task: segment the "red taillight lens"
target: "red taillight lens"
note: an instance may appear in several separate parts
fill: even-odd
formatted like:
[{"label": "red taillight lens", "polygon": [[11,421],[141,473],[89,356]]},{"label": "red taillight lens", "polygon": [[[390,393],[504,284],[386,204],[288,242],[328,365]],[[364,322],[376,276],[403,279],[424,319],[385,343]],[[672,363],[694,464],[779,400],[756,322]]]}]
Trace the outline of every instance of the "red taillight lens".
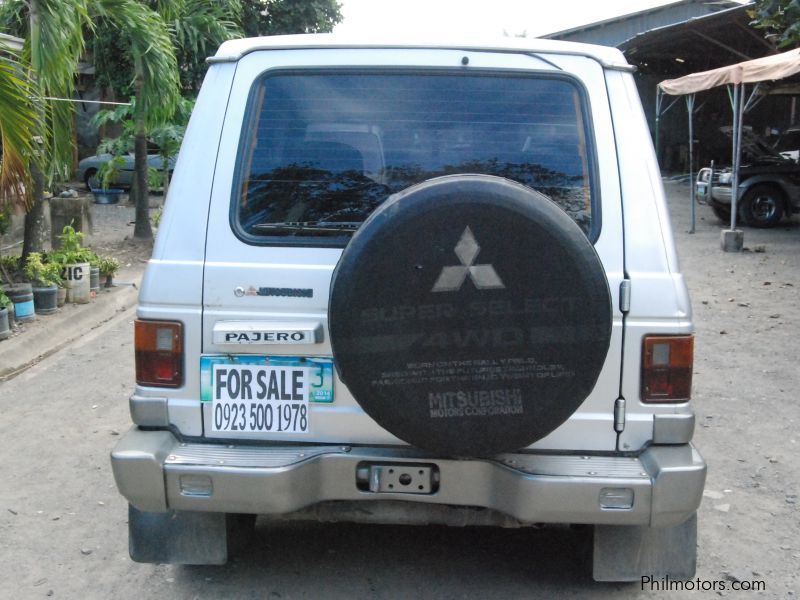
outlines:
[{"label": "red taillight lens", "polygon": [[163,387],[180,387],[183,382],[183,337],[182,326],[181,322],[135,320],[135,348],[136,380],[139,385]]},{"label": "red taillight lens", "polygon": [[644,340],[642,355],[641,400],[645,402],[657,403],[664,402],[685,402],[691,399],[691,388],[693,365],[693,336],[646,336]]}]

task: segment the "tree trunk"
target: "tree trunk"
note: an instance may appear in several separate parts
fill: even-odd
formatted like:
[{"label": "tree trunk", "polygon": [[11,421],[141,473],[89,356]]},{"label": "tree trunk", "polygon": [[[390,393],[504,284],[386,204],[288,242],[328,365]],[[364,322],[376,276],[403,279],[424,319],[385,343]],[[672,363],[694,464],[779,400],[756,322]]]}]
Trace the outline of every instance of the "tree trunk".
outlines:
[{"label": "tree trunk", "polygon": [[32,163],[31,166],[31,172],[33,184],[33,203],[31,208],[25,216],[24,229],[24,238],[21,258],[23,263],[27,260],[27,256],[32,252],[40,252],[44,250],[44,243],[47,236],[47,232],[45,227],[44,202],[44,175],[38,166]]},{"label": "tree trunk", "polygon": [[[36,163],[31,161],[30,165],[33,187],[32,193],[33,203],[25,217],[23,246],[21,258],[23,263],[31,252],[40,252],[44,250],[44,241],[46,237],[44,213],[44,174]],[[40,33],[40,0],[31,0],[29,4],[29,20],[32,73],[32,78],[39,86],[38,75],[38,70],[41,64],[41,57],[38,53]],[[40,125],[44,123],[45,119],[43,111],[40,107],[39,112]],[[35,150],[39,152],[43,150],[40,144]]]},{"label": "tree trunk", "polygon": [[134,174],[135,184],[133,192],[135,196],[135,217],[134,238],[139,239],[152,239],[153,235],[149,217],[149,201],[147,151],[146,129],[141,99],[143,84],[141,76],[137,75],[135,83],[136,95],[140,101],[136,103],[134,150]]}]

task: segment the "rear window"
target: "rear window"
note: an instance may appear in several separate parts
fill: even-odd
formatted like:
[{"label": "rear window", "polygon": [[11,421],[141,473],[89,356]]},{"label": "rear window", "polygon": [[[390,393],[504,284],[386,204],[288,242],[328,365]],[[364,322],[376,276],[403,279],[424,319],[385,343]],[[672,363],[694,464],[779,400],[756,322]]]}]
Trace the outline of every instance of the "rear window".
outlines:
[{"label": "rear window", "polygon": [[573,81],[563,76],[390,72],[363,72],[324,71],[275,73],[261,78],[251,96],[249,115],[243,129],[231,221],[239,236],[251,243],[292,243],[342,245],[369,214],[392,194],[430,178],[457,173],[486,174],[509,178],[551,197],[592,239],[597,218],[592,195],[592,156],[584,93]]}]

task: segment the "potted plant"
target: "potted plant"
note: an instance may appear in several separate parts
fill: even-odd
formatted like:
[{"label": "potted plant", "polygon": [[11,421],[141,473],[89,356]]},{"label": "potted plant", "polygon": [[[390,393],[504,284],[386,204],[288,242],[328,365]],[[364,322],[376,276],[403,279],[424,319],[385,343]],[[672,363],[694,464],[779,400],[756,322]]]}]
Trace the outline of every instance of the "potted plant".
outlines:
[{"label": "potted plant", "polygon": [[57,263],[45,262],[41,253],[33,252],[28,255],[25,267],[25,274],[31,282],[35,311],[36,313],[45,315],[54,313],[58,308],[57,299],[59,286],[63,283],[61,275],[61,265]]},{"label": "potted plant", "polygon": [[2,286],[0,286],[0,340],[8,338],[11,334],[9,315],[9,306],[11,305],[11,301],[5,293]]},{"label": "potted plant", "polygon": [[112,186],[118,182],[120,170],[124,165],[126,160],[121,156],[115,155],[100,166],[95,177],[100,186],[99,188],[92,187],[92,192],[95,198],[95,203],[100,204],[113,204],[118,202],[123,190]]},{"label": "potted plant", "polygon": [[35,319],[34,303],[31,283],[24,281],[25,275],[23,266],[20,261],[18,256],[5,256],[0,259],[0,270],[4,279],[3,288],[5,295],[9,298],[11,311],[9,318],[13,315],[13,320],[20,322],[31,321]]},{"label": "potted plant", "polygon": [[101,283],[107,288],[113,287],[113,277],[120,267],[120,263],[116,258],[108,256],[104,256],[99,259],[98,265],[100,270],[100,275]]},{"label": "potted plant", "polygon": [[90,261],[94,260],[95,254],[91,249],[82,246],[83,233],[75,230],[70,224],[63,228],[62,233],[59,237],[61,241],[61,248],[50,253],[50,261],[61,265],[61,276],[64,281],[67,290],[66,301],[77,303],[88,303],[90,299]]}]

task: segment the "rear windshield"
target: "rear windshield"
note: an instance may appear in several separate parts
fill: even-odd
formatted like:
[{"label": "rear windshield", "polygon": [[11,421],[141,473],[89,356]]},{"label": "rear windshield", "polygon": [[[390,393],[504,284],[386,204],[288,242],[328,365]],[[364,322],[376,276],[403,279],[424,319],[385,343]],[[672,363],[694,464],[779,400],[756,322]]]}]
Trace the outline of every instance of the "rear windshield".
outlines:
[{"label": "rear windshield", "polygon": [[565,77],[401,72],[363,72],[294,72],[271,74],[261,79],[251,97],[251,107],[239,155],[232,223],[240,236],[252,243],[308,243],[342,246],[355,229],[390,195],[430,178],[457,173],[489,174],[514,180],[549,196],[590,236],[593,221],[591,144],[587,126],[585,100],[580,88]]}]

